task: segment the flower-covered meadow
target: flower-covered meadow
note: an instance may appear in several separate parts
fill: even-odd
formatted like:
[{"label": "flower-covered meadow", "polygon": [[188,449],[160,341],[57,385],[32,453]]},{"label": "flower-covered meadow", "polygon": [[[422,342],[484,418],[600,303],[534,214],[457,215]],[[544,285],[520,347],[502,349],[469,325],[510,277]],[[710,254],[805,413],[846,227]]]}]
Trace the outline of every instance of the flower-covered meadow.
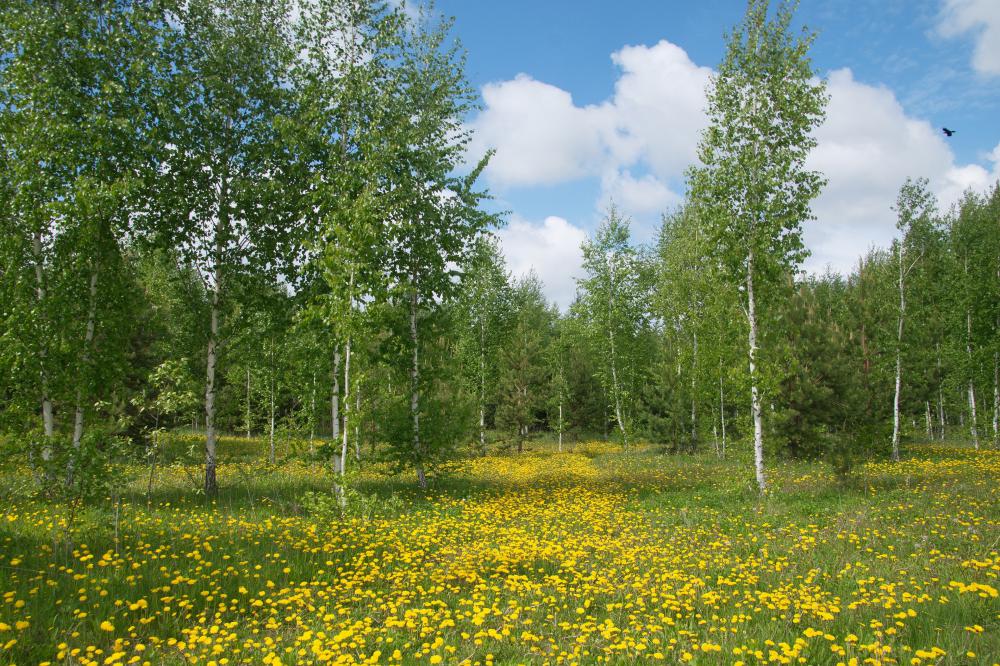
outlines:
[{"label": "flower-covered meadow", "polygon": [[991,664],[1000,662],[1000,453],[948,447],[915,447],[901,463],[871,463],[858,470],[857,483],[845,489],[821,465],[789,463],[773,467],[773,491],[760,499],[741,460],[668,456],[649,448],[628,453],[596,442],[563,453],[546,450],[465,460],[438,478],[427,495],[416,492],[405,479],[371,468],[351,481],[371,508],[364,514],[321,511],[311,498],[330,491],[330,473],[317,463],[231,463],[220,468],[221,497],[209,504],[188,490],[192,471],[175,464],[158,471],[147,502],[148,472],[138,466],[121,498],[84,506],[61,506],[23,494],[15,476],[4,479],[0,520],[0,664],[168,664],[459,663],[476,664],[671,663],[714,664]]}]

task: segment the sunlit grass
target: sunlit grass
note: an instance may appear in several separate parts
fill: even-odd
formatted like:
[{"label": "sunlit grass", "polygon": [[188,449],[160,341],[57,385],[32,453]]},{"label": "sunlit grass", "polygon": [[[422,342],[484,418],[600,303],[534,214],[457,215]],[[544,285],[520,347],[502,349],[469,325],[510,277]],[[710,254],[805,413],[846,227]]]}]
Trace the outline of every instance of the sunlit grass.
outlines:
[{"label": "sunlit grass", "polygon": [[166,464],[157,474],[147,509],[147,468],[136,467],[119,512],[117,541],[112,503],[71,509],[29,498],[8,482],[0,522],[0,663],[363,663],[650,663],[989,664],[1000,661],[999,453],[952,447],[917,447],[900,463],[871,463],[858,470],[856,482],[845,488],[821,464],[789,463],[772,467],[773,491],[763,499],[756,495],[746,460],[664,456],[651,447],[628,453],[598,442],[570,446],[563,454],[543,445],[522,455],[490,456],[457,463],[424,494],[380,466],[358,475],[352,484],[366,495],[402,499],[367,519],[307,514],[301,500],[306,492],[329,492],[330,478],[322,465],[289,456],[275,466],[258,461],[266,443],[257,442],[258,462],[234,458],[220,468],[221,496],[211,504],[192,492],[198,469]]}]

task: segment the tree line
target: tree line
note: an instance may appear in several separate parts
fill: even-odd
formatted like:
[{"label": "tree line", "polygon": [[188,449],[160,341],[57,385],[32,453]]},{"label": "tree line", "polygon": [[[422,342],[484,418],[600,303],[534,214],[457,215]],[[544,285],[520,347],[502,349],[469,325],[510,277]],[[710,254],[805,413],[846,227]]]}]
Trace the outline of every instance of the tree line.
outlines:
[{"label": "tree line", "polygon": [[99,461],[148,449],[152,432],[188,426],[205,435],[203,490],[215,494],[219,432],[264,435],[274,461],[277,439],[290,434],[315,444],[311,451],[341,477],[352,460],[377,458],[411,471],[423,487],[431,470],[461,450],[522,449],[528,439],[544,432],[561,449],[566,438],[599,435],[630,445],[648,439],[676,452],[709,449],[723,456],[732,442],[752,441],[756,482],[766,489],[766,456],[826,456],[842,471],[862,452],[899,456],[904,434],[941,438],[964,431],[973,442],[998,438],[1000,325],[1000,193],[969,193],[950,211],[939,210],[925,180],[908,180],[895,203],[901,237],[890,249],[869,251],[850,275],[802,276],[801,226],[825,180],[804,167],[827,97],[807,58],[812,33],[792,34],[792,7],[751,0],[708,92],[708,119],[683,206],[665,215],[654,245],[633,242],[628,219],[613,207],[584,247],[577,298],[564,313],[548,302],[536,276],[512,277],[492,230],[503,224],[476,183],[490,156],[470,165],[464,121],[477,102],[447,20],[365,0],[214,0],[39,3],[15,0],[0,10],[0,254],[0,425],[14,458],[29,463],[43,485],[78,489],[100,476]]}]

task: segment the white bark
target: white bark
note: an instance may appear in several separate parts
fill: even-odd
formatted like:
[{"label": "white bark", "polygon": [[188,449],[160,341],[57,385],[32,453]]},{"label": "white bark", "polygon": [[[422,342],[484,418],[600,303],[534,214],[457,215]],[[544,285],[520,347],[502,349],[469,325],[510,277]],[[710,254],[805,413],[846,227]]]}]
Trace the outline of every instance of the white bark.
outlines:
[{"label": "white bark", "polygon": [[609,279],[608,302],[608,332],[610,352],[610,366],[612,378],[612,389],[614,401],[615,416],[623,441],[623,446],[626,451],[630,448],[627,433],[623,419],[616,365],[617,361],[612,319],[613,307],[613,290],[615,273],[613,259],[609,258]]},{"label": "white bark", "polygon": [[246,416],[245,420],[246,430],[246,436],[248,440],[251,436],[251,369],[249,363],[247,367],[246,388]]},{"label": "white bark", "polygon": [[271,375],[269,387],[269,405],[270,409],[269,416],[269,459],[272,464],[276,462],[275,447],[275,403],[274,352],[273,341],[271,341]]},{"label": "white bark", "polygon": [[753,255],[752,250],[748,255],[746,280],[748,304],[747,312],[749,323],[749,366],[751,389],[751,404],[754,427],[754,460],[756,480],[759,488],[762,493],[766,491],[767,486],[764,467],[763,446],[762,409],[758,386],[757,367],[758,339],[758,326],[753,285]]},{"label": "white bark", "polygon": [[993,418],[992,422],[993,428],[993,444],[994,448],[1000,448],[1000,353],[994,352],[994,389],[993,412]]},{"label": "white bark", "polygon": [[560,401],[558,407],[559,420],[558,425],[559,425],[558,432],[558,451],[561,453],[563,449],[563,404],[561,400]]},{"label": "white bark", "polygon": [[410,301],[410,326],[412,349],[411,386],[411,411],[413,426],[413,448],[417,477],[419,485],[423,490],[427,487],[426,476],[423,463],[423,453],[420,440],[419,419],[419,343],[417,323],[418,296],[414,285]]},{"label": "white bark", "polygon": [[480,318],[480,370],[479,405],[479,443],[481,455],[485,455],[486,451],[485,430],[485,331],[485,323],[481,313]]},{"label": "white bark", "polygon": [[901,373],[901,356],[905,311],[904,269],[903,265],[905,253],[903,239],[898,246],[899,271],[898,280],[899,304],[897,327],[895,386],[893,413],[892,460],[899,461],[900,423]]},{"label": "white bark", "polygon": [[211,496],[217,492],[216,469],[217,460],[216,455],[215,406],[216,391],[215,382],[219,325],[220,275],[220,259],[216,258],[215,277],[212,294],[210,317],[210,333],[208,342],[207,353],[205,406],[206,449],[205,490],[206,495]]},{"label": "white bark", "polygon": [[722,362],[720,358],[719,390],[720,398],[720,415],[722,442],[721,457],[725,458],[727,441],[726,428],[725,405],[722,368]]},{"label": "white bark", "polygon": [[941,373],[941,365],[940,343],[937,343],[936,347],[937,351],[937,364],[939,379],[938,406],[939,439],[943,441],[945,437],[946,421],[946,417],[944,408],[943,391],[943,386],[940,379]]},{"label": "white bark", "polygon": [[354,395],[355,393],[354,427],[355,434],[354,436],[355,460],[360,463],[361,457],[360,422],[361,408],[361,383],[356,381]]},{"label": "white bark", "polygon": [[[350,330],[348,328],[345,350],[344,383],[344,408],[342,440],[340,462],[340,476],[344,476],[346,472],[346,461],[348,453],[349,432],[350,392],[350,383],[351,345],[352,341]],[[349,276],[348,293],[348,306],[349,316],[353,308],[354,272],[352,268]]]},{"label": "white bark", "polygon": [[692,452],[696,450],[698,442],[697,427],[697,370],[698,340],[696,330],[692,334],[693,344],[692,367],[691,390],[692,388],[691,405],[691,448]]},{"label": "white bark", "polygon": [[[72,439],[73,454],[76,455],[80,448],[84,426],[83,385],[87,368],[90,364],[91,356],[91,347],[94,336],[96,324],[97,290],[99,266],[95,261],[92,267],[89,283],[89,296],[87,320],[81,358],[79,378],[76,390],[74,425]],[[74,462],[71,458],[69,465],[67,481],[71,483],[73,475]]]},{"label": "white bark", "polygon": [[350,400],[350,368],[352,352],[351,351],[351,336],[348,335],[345,348],[344,379],[344,404],[343,427],[340,460],[340,468],[339,472],[342,478],[346,472],[346,461],[348,453],[349,427],[349,413],[351,405]]},{"label": "white bark", "polygon": [[314,453],[314,447],[313,443],[315,435],[316,417],[316,374],[314,369],[312,376],[312,386],[310,402],[310,433],[309,437],[310,449],[310,454]]},{"label": "white bark", "polygon": [[932,439],[933,437],[932,417],[930,404],[929,401],[925,401],[925,425],[926,435],[928,439]]},{"label": "white bark", "polygon": [[[43,447],[41,453],[42,460],[46,462],[51,460],[52,454],[51,441],[54,434],[54,422],[52,401],[49,391],[48,375],[46,369],[47,351],[47,338],[43,335],[39,349],[40,373],[39,382],[43,426],[43,430],[46,442]],[[32,245],[36,283],[36,299],[40,312],[45,313],[47,306],[47,295],[42,254],[43,250],[42,232],[36,232],[33,237]]]},{"label": "white bark", "polygon": [[340,369],[341,355],[339,346],[335,346],[333,358],[332,373],[331,404],[331,442],[333,446],[333,472],[339,475],[341,465],[336,445],[340,438]]},{"label": "white bark", "polygon": [[970,415],[970,431],[975,449],[979,450],[979,439],[977,425],[977,409],[975,393],[974,381],[972,377],[972,334],[971,311],[967,311],[967,355],[969,362],[969,368],[970,376],[968,384],[968,400]]}]

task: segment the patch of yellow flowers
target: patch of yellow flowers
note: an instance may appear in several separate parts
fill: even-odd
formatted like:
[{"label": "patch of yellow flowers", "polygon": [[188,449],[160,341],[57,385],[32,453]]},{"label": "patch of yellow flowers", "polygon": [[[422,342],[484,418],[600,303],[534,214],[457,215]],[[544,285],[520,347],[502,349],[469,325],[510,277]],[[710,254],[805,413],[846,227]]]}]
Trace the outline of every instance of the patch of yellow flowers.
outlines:
[{"label": "patch of yellow flowers", "polygon": [[[451,470],[460,490],[438,491],[398,517],[334,520],[309,517],[273,498],[245,507],[161,501],[148,511],[142,498],[124,506],[117,545],[109,525],[72,517],[69,510],[21,499],[0,513],[0,663],[125,664],[267,664],[460,663],[472,664],[543,663],[834,664],[839,665],[994,663],[1000,654],[997,553],[1000,456],[930,449],[927,459],[870,465],[862,472],[873,485],[863,498],[819,508],[804,520],[779,500],[832,482],[821,470],[790,466],[773,470],[779,494],[761,501],[732,481],[741,468],[707,458],[670,458],[645,452],[627,454],[596,442],[577,452],[483,457],[464,461]],[[282,468],[283,480],[305,486],[327,484],[324,469],[294,461]]]}]

